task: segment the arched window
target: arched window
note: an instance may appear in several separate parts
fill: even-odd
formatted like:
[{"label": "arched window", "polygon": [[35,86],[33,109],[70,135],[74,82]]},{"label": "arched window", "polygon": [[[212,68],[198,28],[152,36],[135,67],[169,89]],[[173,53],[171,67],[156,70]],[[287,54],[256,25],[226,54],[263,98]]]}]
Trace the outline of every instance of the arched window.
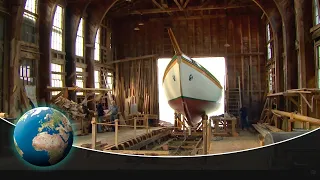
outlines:
[{"label": "arched window", "polygon": [[319,23],[319,0],[313,0],[313,17],[314,25],[320,24]]},{"label": "arched window", "polygon": [[80,21],[77,32],[76,43],[76,49],[75,47],[76,52],[75,52],[77,56],[82,57],[84,56],[84,27],[83,18],[81,18]]},{"label": "arched window", "polygon": [[267,23],[266,28],[266,34],[267,52],[267,75],[268,89],[271,94],[274,90],[275,80],[275,72],[273,54],[273,37],[271,28],[270,23]]},{"label": "arched window", "polygon": [[94,53],[94,60],[100,61],[100,27],[97,31],[95,38]]},{"label": "arched window", "polygon": [[64,18],[63,9],[61,6],[57,5],[54,16],[53,23],[51,38],[51,48],[57,51],[62,51],[63,49],[63,26],[64,22],[63,20]]}]

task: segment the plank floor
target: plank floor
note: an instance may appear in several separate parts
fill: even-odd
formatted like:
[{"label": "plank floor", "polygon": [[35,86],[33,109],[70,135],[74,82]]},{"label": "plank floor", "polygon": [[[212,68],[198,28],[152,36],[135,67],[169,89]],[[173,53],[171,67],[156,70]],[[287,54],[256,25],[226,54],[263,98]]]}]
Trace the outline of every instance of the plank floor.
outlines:
[{"label": "plank floor", "polygon": [[260,146],[258,136],[258,134],[254,134],[248,131],[237,131],[239,132],[239,136],[237,137],[222,137],[222,139],[218,138],[217,139],[219,140],[212,140],[211,142],[210,149],[208,153],[210,154],[225,153],[242,150],[258,147]]},{"label": "plank floor", "polygon": [[[107,143],[109,145],[113,145],[114,143],[114,132],[105,132],[103,133],[97,133],[97,142],[101,141],[102,145],[103,144]],[[134,134],[134,130],[131,128],[121,128],[119,131],[118,138],[118,142],[124,141],[133,138]],[[84,144],[91,144],[92,142],[92,137],[91,132],[90,134],[82,136],[75,136],[75,140],[74,145],[79,146],[83,145]],[[137,129],[137,133],[136,131],[137,137],[146,133],[146,129]],[[162,127],[151,127],[150,126],[149,131],[159,130],[158,129],[164,128]]]}]

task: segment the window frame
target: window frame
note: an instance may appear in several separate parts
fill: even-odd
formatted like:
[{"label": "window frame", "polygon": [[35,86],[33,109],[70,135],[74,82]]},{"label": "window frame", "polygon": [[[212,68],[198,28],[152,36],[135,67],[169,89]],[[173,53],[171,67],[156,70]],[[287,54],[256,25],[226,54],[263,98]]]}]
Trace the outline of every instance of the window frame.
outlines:
[{"label": "window frame", "polygon": [[[35,1],[35,9],[34,7],[35,12],[29,11],[30,10],[26,9],[26,6],[28,2],[28,0],[26,0],[26,1],[23,11],[23,18],[27,18],[36,22],[38,18],[39,7],[39,3],[38,0],[29,0],[31,1]],[[29,17],[27,16],[32,16],[35,18],[33,19]]]},{"label": "window frame", "polygon": [[[19,68],[19,77],[22,82],[23,85],[30,85],[35,86],[37,83],[37,79],[36,72],[37,74],[36,65],[36,60],[27,58],[22,58],[21,61]],[[26,72],[29,70],[29,73]]]},{"label": "window frame", "polygon": [[[267,46],[267,60],[272,60],[274,56],[273,53],[273,38],[272,29],[270,24],[269,21],[266,25],[266,42],[267,40],[266,44],[267,42],[266,48]],[[269,52],[270,54],[270,59],[269,56]],[[269,34],[269,38],[268,36]],[[270,53],[269,51],[270,49]]]},{"label": "window frame", "polygon": [[[61,4],[57,4],[55,8],[54,13],[52,20],[51,38],[50,41],[51,39],[51,50],[59,52],[64,52],[65,50],[65,44],[64,39],[65,41],[65,7]],[[61,50],[56,50],[58,49],[53,48],[53,44],[52,35],[54,31],[56,31],[58,33],[59,33],[58,31],[59,30],[55,30],[55,29],[56,26],[54,25],[54,21],[58,6],[59,8],[60,6],[62,11],[61,14],[62,18],[61,19],[61,39],[62,37],[61,44]],[[57,29],[60,29],[58,27],[57,27]]]},{"label": "window frame", "polygon": [[314,48],[315,54],[314,52],[315,58],[316,63],[315,61],[316,66],[315,71],[315,76],[316,80],[315,83],[316,87],[320,89],[320,40],[319,40],[315,42]]},{"label": "window frame", "polygon": [[[320,24],[320,1],[318,0],[313,0],[312,3],[312,9],[313,25],[315,26],[319,24]],[[315,4],[316,3],[318,4]]]},{"label": "window frame", "polygon": [[[94,72],[94,88],[98,89],[101,88],[101,71],[99,69],[95,69]],[[98,82],[99,86],[97,87],[96,85]],[[98,74],[96,77],[96,72],[98,72]],[[96,79],[97,76],[98,79]]]},{"label": "window frame", "polygon": [[266,36],[266,61],[267,59],[266,68],[267,84],[267,88],[269,93],[273,93],[275,89],[275,68],[274,55],[273,40],[274,42],[273,31],[270,22],[267,22],[265,28]]},{"label": "window frame", "polygon": [[[76,85],[77,86],[81,88],[84,88],[85,87],[86,79],[85,72],[85,68],[80,66],[76,66]],[[83,96],[84,94],[84,92],[77,92],[76,95],[79,96]],[[78,82],[80,81],[83,83],[81,84],[83,85],[79,86]],[[77,69],[81,69],[81,71],[78,71]]]},{"label": "window frame", "polygon": [[[94,60],[98,62],[101,62],[101,27],[99,27],[96,32],[94,44]],[[99,35],[99,38],[97,38],[97,35]],[[98,45],[98,47],[95,46]]]},{"label": "window frame", "polygon": [[[23,10],[22,20],[21,33],[20,31],[21,40],[25,42],[34,44],[38,45],[38,23],[39,14],[38,16],[39,10],[39,0],[30,0],[29,2],[35,1],[34,2],[34,8],[33,6],[34,12],[31,10],[30,12],[30,9],[27,9],[28,1],[28,0],[25,3]],[[27,31],[31,29],[31,33]]]},{"label": "window frame", "polygon": [[[60,87],[58,86],[54,86],[52,75],[59,75],[62,77],[58,80],[61,80],[61,85],[62,83],[61,87],[64,87],[65,85],[65,71],[64,64],[63,64],[56,62],[51,62],[50,65],[50,75],[51,87]],[[52,65],[54,65],[52,64],[61,66],[61,72],[55,71],[52,70]],[[60,91],[52,91],[51,94],[53,96],[57,95]]]},{"label": "window frame", "polygon": [[[81,17],[79,22],[76,36],[75,47],[75,54],[78,58],[79,57],[83,58],[85,54],[85,19],[82,17]],[[77,52],[77,51],[79,47],[77,46],[81,44],[79,44],[78,43],[78,38],[81,38],[82,40],[82,45],[81,45],[82,47],[81,46],[82,50],[82,55],[79,55]],[[79,28],[81,24],[82,26],[82,32],[80,36],[79,34]]]}]

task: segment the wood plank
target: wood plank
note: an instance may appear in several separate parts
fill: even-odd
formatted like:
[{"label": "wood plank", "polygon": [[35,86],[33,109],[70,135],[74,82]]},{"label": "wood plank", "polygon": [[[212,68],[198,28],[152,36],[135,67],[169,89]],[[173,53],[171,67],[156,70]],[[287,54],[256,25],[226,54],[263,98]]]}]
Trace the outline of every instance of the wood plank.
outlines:
[{"label": "wood plank", "polygon": [[169,151],[161,151],[145,150],[105,150],[105,152],[118,153],[123,154],[127,154],[142,155],[169,155]]},{"label": "wood plank", "polygon": [[152,150],[156,150],[161,148],[163,146],[174,140],[175,139],[170,139],[168,140],[153,148],[152,149]]},{"label": "wood plank", "polygon": [[[196,11],[211,10],[228,9],[247,8],[245,7],[255,6],[253,5],[232,5],[228,6],[217,6],[199,7],[191,7],[181,10],[178,8],[170,8],[164,9],[164,8],[160,6],[161,7],[157,6],[161,9],[147,9],[137,10],[127,13],[116,13],[110,15],[114,16],[122,16],[130,14],[134,15],[135,14],[154,14],[165,13],[169,13],[181,11]],[[156,0],[152,0],[154,1]]]},{"label": "wood plank", "polygon": [[284,131],[280,129],[275,127],[276,126],[272,126],[268,124],[265,124],[266,127],[273,132],[282,132]]},{"label": "wood plank", "polygon": [[130,150],[138,149],[142,148],[142,147],[147,145],[155,141],[156,140],[166,136],[170,134],[171,133],[170,131],[166,131],[166,132],[156,135],[150,138],[140,142],[128,148]]},{"label": "wood plank", "polygon": [[115,61],[104,63],[107,65],[109,65],[117,63],[121,63],[130,61],[139,60],[147,59],[156,57],[158,55],[156,54],[151,54],[153,55],[148,55],[136,57],[127,58],[123,59],[113,60]]}]

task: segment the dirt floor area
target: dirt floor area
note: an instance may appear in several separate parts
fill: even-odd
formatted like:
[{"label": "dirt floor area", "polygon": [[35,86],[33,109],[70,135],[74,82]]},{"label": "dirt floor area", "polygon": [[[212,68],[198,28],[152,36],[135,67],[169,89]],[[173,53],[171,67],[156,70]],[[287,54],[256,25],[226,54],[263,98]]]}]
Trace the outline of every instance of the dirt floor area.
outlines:
[{"label": "dirt floor area", "polygon": [[211,143],[209,153],[210,154],[224,153],[242,150],[258,147],[260,146],[258,136],[258,134],[256,133],[251,132],[247,131],[241,131],[241,130],[237,132],[239,132],[239,136],[237,137],[213,137]]}]

